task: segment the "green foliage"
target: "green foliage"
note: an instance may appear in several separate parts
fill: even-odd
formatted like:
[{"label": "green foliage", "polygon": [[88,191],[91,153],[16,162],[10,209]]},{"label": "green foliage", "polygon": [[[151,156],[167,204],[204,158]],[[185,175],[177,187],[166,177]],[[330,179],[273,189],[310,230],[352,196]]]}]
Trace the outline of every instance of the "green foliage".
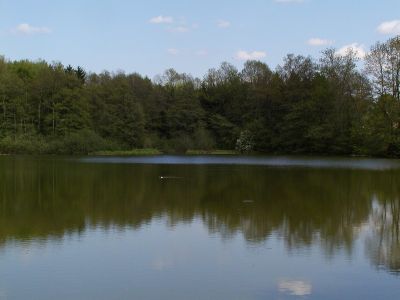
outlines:
[{"label": "green foliage", "polygon": [[241,132],[239,137],[236,142],[236,151],[238,151],[240,153],[249,153],[253,150],[254,146],[253,138],[251,132],[247,130],[245,130]]},{"label": "green foliage", "polygon": [[46,142],[42,137],[27,135],[20,135],[15,138],[8,136],[5,137],[0,140],[0,154],[4,153],[7,154],[24,154],[28,153],[35,154],[44,154],[48,152],[49,146]]},{"label": "green foliage", "polygon": [[194,143],[191,137],[187,135],[182,134],[182,135],[172,138],[168,140],[165,140],[160,148],[164,153],[181,154],[185,154],[189,149],[193,148]]},{"label": "green foliage", "polygon": [[103,150],[128,150],[142,148],[156,148],[168,153],[184,153],[189,149],[211,151],[215,149],[277,153],[304,153],[374,155],[400,157],[400,76],[398,60],[400,56],[400,43],[398,38],[374,45],[367,57],[367,77],[357,69],[357,56],[351,51],[344,55],[338,55],[334,49],[326,49],[319,60],[291,54],[285,57],[282,65],[273,71],[264,63],[257,61],[247,61],[242,71],[225,61],[219,68],[209,70],[202,80],[170,69],[153,81],[138,74],[112,73],[88,74],[80,67],[64,66],[59,63],[49,64],[43,61],[9,61],[0,57],[0,151],[6,153],[37,153],[82,154]]},{"label": "green foliage", "polygon": [[111,150],[115,149],[116,145],[111,142],[105,140],[101,137],[92,131],[86,129],[84,130],[78,131],[64,136],[60,139],[55,140],[50,142],[48,152],[56,154],[82,154],[86,155],[93,152],[101,150]]},{"label": "green foliage", "polygon": [[200,126],[194,133],[194,145],[195,149],[209,151],[215,148],[215,141],[210,132],[204,128]]}]

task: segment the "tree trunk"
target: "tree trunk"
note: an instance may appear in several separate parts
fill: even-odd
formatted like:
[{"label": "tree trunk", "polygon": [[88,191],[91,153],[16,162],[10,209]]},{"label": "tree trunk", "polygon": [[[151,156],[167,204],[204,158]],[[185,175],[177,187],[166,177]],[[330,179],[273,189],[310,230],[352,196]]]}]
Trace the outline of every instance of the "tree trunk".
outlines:
[{"label": "tree trunk", "polygon": [[6,120],[6,107],[5,100],[5,96],[3,96],[3,113],[4,123]]},{"label": "tree trunk", "polygon": [[40,98],[38,108],[38,132],[40,132],[41,122],[41,104],[42,100]]},{"label": "tree trunk", "polygon": [[17,136],[17,122],[16,117],[16,113],[14,110],[14,123],[15,137]]},{"label": "tree trunk", "polygon": [[52,124],[53,136],[55,133],[55,108],[53,103],[52,112]]}]

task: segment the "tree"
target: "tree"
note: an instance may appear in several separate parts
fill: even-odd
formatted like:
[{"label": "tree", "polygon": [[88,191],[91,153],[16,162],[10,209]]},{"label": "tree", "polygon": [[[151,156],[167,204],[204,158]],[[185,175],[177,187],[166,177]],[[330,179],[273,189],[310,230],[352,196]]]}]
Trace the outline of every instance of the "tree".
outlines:
[{"label": "tree", "polygon": [[246,130],[242,131],[241,131],[240,135],[236,142],[236,150],[241,153],[248,153],[252,151],[254,146],[252,135],[250,131]]},{"label": "tree", "polygon": [[[273,70],[261,61],[247,61],[241,70],[224,61],[218,68],[209,70],[202,79],[170,69],[153,80],[136,73],[128,74],[121,72],[86,73],[83,68],[42,61],[10,61],[0,57],[0,143],[9,151],[14,148],[18,152],[48,149],[71,149],[65,152],[93,150],[97,147],[111,147],[125,149],[147,146],[182,152],[189,148],[208,149],[249,149],[261,152],[280,153],[362,154],[400,156],[400,134],[399,130],[400,114],[400,38],[396,37],[385,42],[374,45],[366,59],[366,72],[361,72],[356,53],[351,50],[340,56],[335,49],[326,49],[318,60],[306,56],[290,54],[285,57],[282,64]],[[89,148],[84,142],[86,137],[91,140]]]},{"label": "tree", "polygon": [[371,77],[375,92],[379,96],[389,94],[400,101],[400,36],[393,38],[384,43],[377,42],[373,47],[372,45],[370,53],[366,57],[366,71]]}]

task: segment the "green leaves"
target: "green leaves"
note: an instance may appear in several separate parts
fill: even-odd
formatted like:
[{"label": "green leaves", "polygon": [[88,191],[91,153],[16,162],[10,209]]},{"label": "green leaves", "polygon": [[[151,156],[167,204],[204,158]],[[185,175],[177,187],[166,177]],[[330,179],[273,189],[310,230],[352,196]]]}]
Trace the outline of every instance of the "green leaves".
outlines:
[{"label": "green leaves", "polygon": [[[43,146],[37,146],[34,140],[38,139],[48,146],[46,151],[62,152],[61,146],[68,153],[103,150],[105,140],[117,148],[128,149],[150,146],[171,151],[230,149],[236,148],[241,152],[255,151],[273,153],[365,154],[400,156],[399,58],[399,38],[394,38],[385,43],[375,45],[366,59],[370,79],[357,68],[357,60],[353,53],[339,56],[333,48],[325,50],[318,62],[307,56],[286,55],[282,65],[273,71],[265,63],[257,61],[247,61],[241,71],[226,61],[218,68],[209,70],[202,80],[185,73],[170,69],[153,81],[138,74],[113,73],[87,74],[82,67],[65,66],[60,63],[32,62],[25,60],[13,62],[0,58],[0,135],[3,151],[43,152]],[[98,141],[87,146],[85,139]]]}]

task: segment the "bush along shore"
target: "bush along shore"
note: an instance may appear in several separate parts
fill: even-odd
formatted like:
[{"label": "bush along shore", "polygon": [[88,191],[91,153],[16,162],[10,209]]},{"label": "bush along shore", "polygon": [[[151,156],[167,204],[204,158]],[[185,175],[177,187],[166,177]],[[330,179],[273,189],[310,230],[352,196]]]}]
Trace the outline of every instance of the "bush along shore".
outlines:
[{"label": "bush along shore", "polygon": [[[247,61],[241,70],[226,62],[221,64],[219,68],[209,70],[201,79],[170,69],[151,80],[136,73],[87,73],[81,68],[43,61],[11,61],[0,57],[0,154],[97,154],[142,155],[164,153],[185,153],[194,155],[206,153],[225,154],[258,152],[263,153],[387,156],[400,158],[400,36],[373,45],[361,62],[356,52],[350,50],[345,54],[340,54],[334,49],[325,49],[318,58],[288,54],[276,69],[272,70],[265,63],[258,61]],[[228,149],[221,152],[214,149]]]}]

